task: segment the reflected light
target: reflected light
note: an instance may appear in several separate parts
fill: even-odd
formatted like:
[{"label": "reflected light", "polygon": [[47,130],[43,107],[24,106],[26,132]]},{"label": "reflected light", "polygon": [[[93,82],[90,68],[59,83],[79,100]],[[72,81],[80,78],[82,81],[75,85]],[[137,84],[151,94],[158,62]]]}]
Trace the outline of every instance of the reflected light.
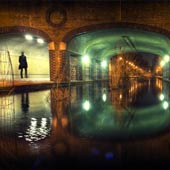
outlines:
[{"label": "reflected light", "polygon": [[[42,118],[39,120],[40,122],[38,123],[38,119],[36,118],[31,118],[31,122],[29,123],[31,123],[27,130],[26,129],[26,133],[23,136],[25,139],[27,141],[32,143],[43,139],[48,135],[50,131],[50,127],[48,127],[47,118]],[[19,138],[22,138],[22,134],[21,136],[19,133]],[[41,121],[41,125],[40,123]]]},{"label": "reflected light", "polygon": [[164,95],[162,93],[159,97],[159,98],[162,102],[164,99]]},{"label": "reflected light", "polygon": [[26,33],[25,38],[28,40],[33,40],[33,37],[31,35],[27,34]]},{"label": "reflected light", "polygon": [[166,101],[164,101],[163,104],[163,108],[166,110],[169,106],[168,102]]},{"label": "reflected light", "polygon": [[47,118],[42,118],[41,122],[41,126],[42,128],[46,127],[47,122]]},{"label": "reflected light", "polygon": [[90,109],[90,103],[87,99],[83,104],[83,109],[87,111]]},{"label": "reflected light", "polygon": [[105,102],[107,98],[106,94],[104,93],[102,96],[102,100]]},{"label": "reflected light", "polygon": [[61,120],[62,125],[63,127],[67,127],[68,123],[68,118],[67,117],[63,117]]}]

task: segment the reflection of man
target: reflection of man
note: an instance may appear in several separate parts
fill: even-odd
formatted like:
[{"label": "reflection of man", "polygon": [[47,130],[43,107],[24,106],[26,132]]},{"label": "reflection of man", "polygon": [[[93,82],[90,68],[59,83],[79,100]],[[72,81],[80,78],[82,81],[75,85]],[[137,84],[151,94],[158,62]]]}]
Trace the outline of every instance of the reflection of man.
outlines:
[{"label": "reflection of man", "polygon": [[28,112],[29,108],[29,97],[28,93],[22,93],[21,100],[21,107],[23,112],[26,113]]},{"label": "reflection of man", "polygon": [[21,56],[19,56],[19,66],[21,78],[23,78],[23,69],[25,69],[25,78],[27,78],[27,68],[28,66],[26,56],[24,55],[24,51],[23,53],[22,51]]}]

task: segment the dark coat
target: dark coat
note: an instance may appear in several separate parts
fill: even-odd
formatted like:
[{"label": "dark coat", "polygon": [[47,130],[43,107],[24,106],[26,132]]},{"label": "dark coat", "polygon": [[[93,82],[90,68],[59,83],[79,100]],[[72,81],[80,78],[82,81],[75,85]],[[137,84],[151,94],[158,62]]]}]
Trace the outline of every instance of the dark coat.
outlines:
[{"label": "dark coat", "polygon": [[20,56],[19,57],[19,69],[23,68],[27,68],[28,66],[26,58],[26,56],[22,55]]}]

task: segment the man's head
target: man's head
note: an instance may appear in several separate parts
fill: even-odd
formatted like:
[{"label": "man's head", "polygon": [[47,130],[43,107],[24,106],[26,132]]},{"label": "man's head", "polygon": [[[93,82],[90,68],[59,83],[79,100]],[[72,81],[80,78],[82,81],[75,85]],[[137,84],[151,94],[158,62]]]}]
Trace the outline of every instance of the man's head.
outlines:
[{"label": "man's head", "polygon": [[22,50],[21,54],[24,55],[24,52]]}]

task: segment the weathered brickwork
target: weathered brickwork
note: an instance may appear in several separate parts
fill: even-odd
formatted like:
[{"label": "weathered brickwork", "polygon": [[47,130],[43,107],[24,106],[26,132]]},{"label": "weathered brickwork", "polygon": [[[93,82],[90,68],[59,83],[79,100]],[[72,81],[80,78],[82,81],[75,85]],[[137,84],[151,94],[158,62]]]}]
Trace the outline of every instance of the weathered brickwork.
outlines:
[{"label": "weathered brickwork", "polygon": [[[97,2],[61,2],[49,3],[40,1],[36,2],[31,1],[25,2],[20,1],[16,3],[14,2],[4,1],[0,6],[0,33],[17,32],[32,32],[36,34],[40,35],[46,39],[49,43],[54,42],[55,47],[54,51],[49,51],[50,67],[51,80],[56,80],[56,76],[57,78],[62,73],[64,77],[60,78],[60,81],[68,81],[66,69],[63,71],[64,64],[67,60],[64,57],[64,53],[59,50],[59,43],[62,41],[68,42],[67,41],[70,37],[70,32],[72,33],[71,37],[78,33],[80,31],[87,31],[96,27],[96,29],[109,26],[108,25],[112,24],[112,27],[117,26],[123,24],[123,26],[135,27],[140,25],[140,28],[154,30],[165,34],[169,36],[170,22],[170,2],[135,2],[131,3],[127,2],[105,2],[101,1]],[[78,29],[83,27],[87,29]]]}]

